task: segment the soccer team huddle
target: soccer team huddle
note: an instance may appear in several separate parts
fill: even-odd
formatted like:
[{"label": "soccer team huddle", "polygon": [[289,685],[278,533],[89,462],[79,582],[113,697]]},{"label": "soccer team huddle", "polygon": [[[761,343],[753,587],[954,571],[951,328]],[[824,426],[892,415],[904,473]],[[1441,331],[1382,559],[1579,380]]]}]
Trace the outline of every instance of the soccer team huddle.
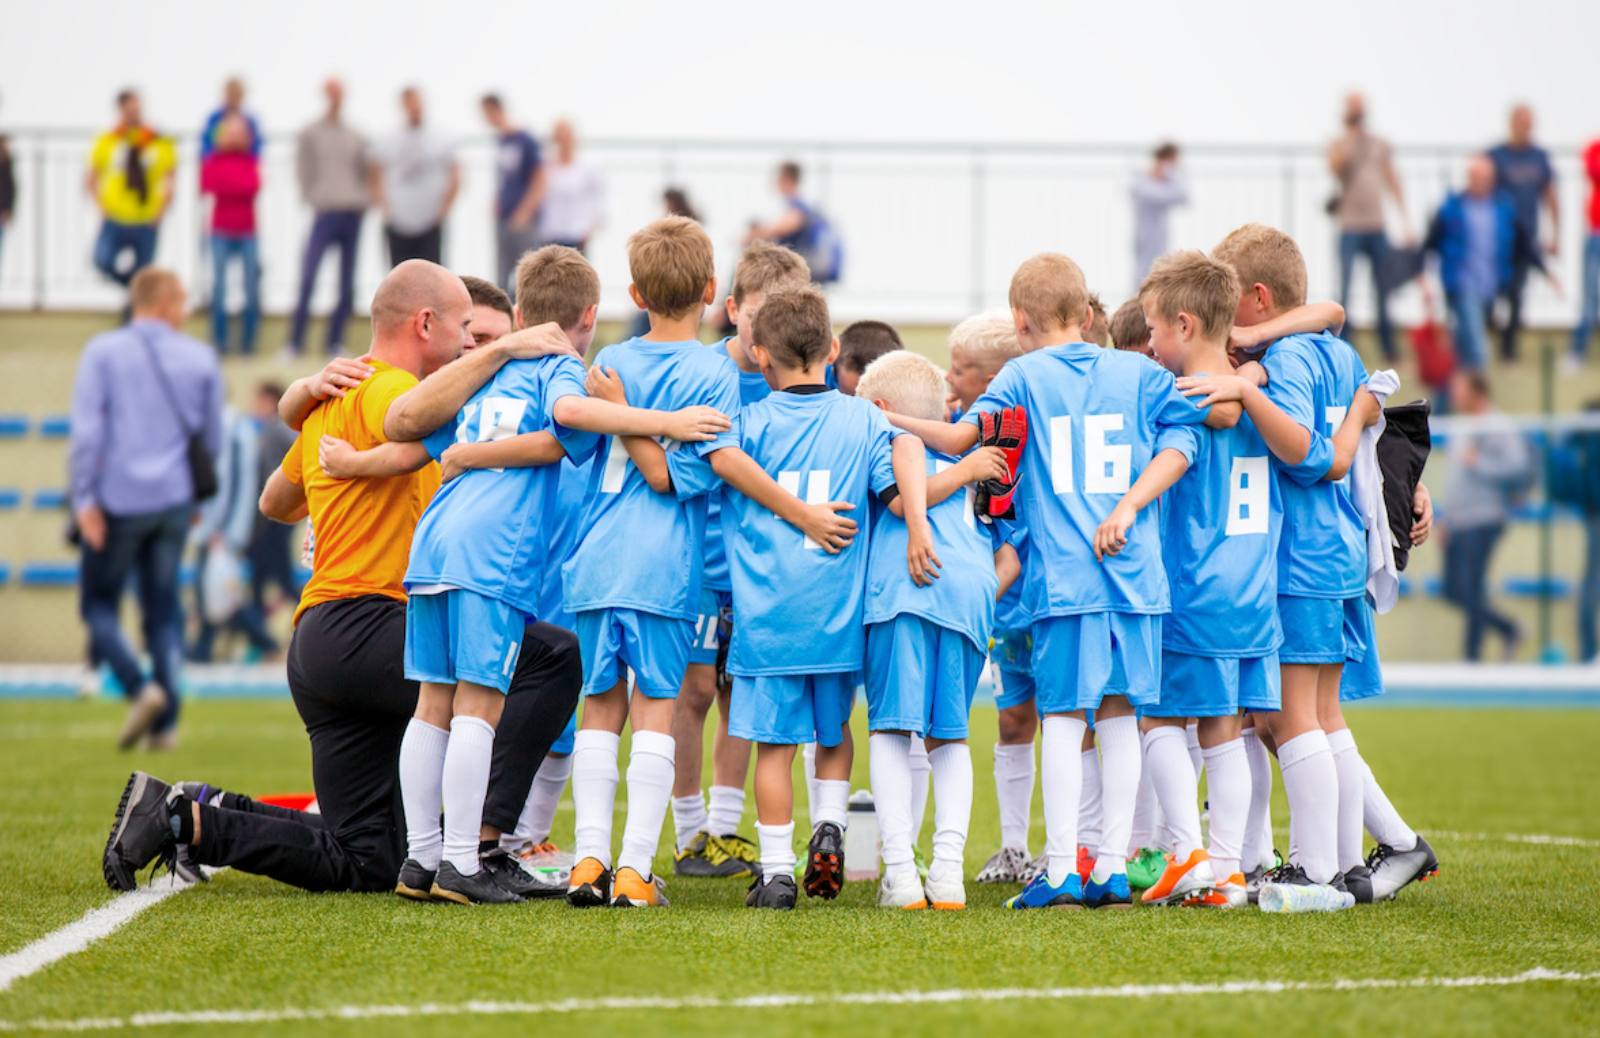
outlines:
[{"label": "soccer team huddle", "polygon": [[[743,254],[725,303],[718,297],[711,240],[694,221],[669,216],[629,238],[630,294],[649,313],[651,332],[601,350],[589,371],[571,354],[511,361],[427,439],[358,450],[323,430],[318,464],[332,478],[399,476],[441,462],[443,482],[418,520],[406,572],[405,674],[422,689],[398,759],[408,850],[395,890],[413,899],[500,903],[562,893],[572,906],[666,906],[652,863],[670,806],[678,874],[750,878],[747,906],[778,909],[841,891],[854,748],[849,719],[864,687],[872,797],[881,841],[880,907],[962,909],[967,903],[964,857],[975,790],[968,718],[984,669],[994,664],[1002,729],[993,762],[1003,842],[975,881],[1024,883],[1008,908],[1121,908],[1134,904],[1327,910],[1388,897],[1439,868],[1431,848],[1393,809],[1358,752],[1339,702],[1381,693],[1365,525],[1350,472],[1381,409],[1356,350],[1327,330],[1343,323],[1337,307],[1305,305],[1305,263],[1291,238],[1259,224],[1239,228],[1212,251],[1168,255],[1109,323],[1071,258],[1040,253],[1015,271],[1007,310],[976,315],[953,329],[948,375],[879,322],[858,322],[835,339],[826,302],[797,253],[763,242]],[[485,843],[480,830],[496,722],[528,622],[574,631],[581,655],[583,707],[541,766],[517,829]],[[580,356],[593,340],[600,280],[579,252],[553,245],[523,257],[515,304],[487,283],[470,284],[477,310],[498,308],[521,328],[555,322]],[[1290,808],[1288,859],[1272,849],[1270,753],[1277,756]],[[547,842],[568,775],[576,824],[570,858]],[[804,746],[809,826],[797,856],[792,765]],[[1045,829],[1042,854],[1028,851],[1037,731]],[[625,824],[613,858],[621,733],[631,724]],[[736,332],[708,347],[696,337],[705,308],[722,304]],[[701,793],[703,726],[717,703],[710,800]],[[753,743],[756,840],[739,835]],[[932,861],[915,848],[932,787]],[[521,871],[482,866],[494,850],[522,856]],[[1203,839],[1198,778],[1204,769],[1210,830]]]}]

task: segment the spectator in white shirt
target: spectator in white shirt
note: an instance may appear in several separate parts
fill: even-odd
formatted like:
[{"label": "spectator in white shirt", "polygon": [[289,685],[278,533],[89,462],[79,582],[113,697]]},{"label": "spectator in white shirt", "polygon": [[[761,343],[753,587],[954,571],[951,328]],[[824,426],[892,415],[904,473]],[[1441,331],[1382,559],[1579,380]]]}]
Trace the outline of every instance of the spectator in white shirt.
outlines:
[{"label": "spectator in white shirt", "polygon": [[604,221],[606,201],[603,177],[598,169],[576,155],[575,136],[570,122],[563,120],[557,123],[551,134],[555,155],[546,165],[546,190],[539,218],[540,239],[543,243],[566,245],[583,252],[591,238]]}]

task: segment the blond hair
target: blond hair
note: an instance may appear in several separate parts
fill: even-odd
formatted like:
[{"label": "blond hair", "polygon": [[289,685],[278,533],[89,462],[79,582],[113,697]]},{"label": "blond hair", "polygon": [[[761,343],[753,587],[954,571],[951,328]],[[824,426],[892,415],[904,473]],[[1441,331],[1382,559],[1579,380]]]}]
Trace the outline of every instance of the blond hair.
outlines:
[{"label": "blond hair", "polygon": [[132,311],[148,312],[159,308],[175,295],[183,290],[182,282],[176,273],[165,268],[145,267],[134,275],[129,286],[129,304]]},{"label": "blond hair", "polygon": [[1258,223],[1249,223],[1231,232],[1213,251],[1212,258],[1233,267],[1241,283],[1242,289],[1248,291],[1256,284],[1261,284],[1270,291],[1274,308],[1281,312],[1303,305],[1307,295],[1307,275],[1303,256],[1292,238],[1280,231]]},{"label": "blond hair", "polygon": [[1023,351],[1017,339],[1014,320],[1010,311],[1002,309],[993,309],[963,320],[952,329],[948,341],[952,357],[958,352],[989,375],[996,374],[1007,361],[1021,355]]},{"label": "blond hair", "polygon": [[795,287],[810,283],[810,273],[805,259],[791,249],[765,240],[757,240],[750,244],[741,257],[735,271],[730,294],[736,306],[741,306],[751,293],[767,293],[779,287]]},{"label": "blond hair", "polygon": [[1139,298],[1135,297],[1124,302],[1112,316],[1109,322],[1109,329],[1113,346],[1118,349],[1144,352],[1150,340],[1150,331],[1146,323],[1142,304]]},{"label": "blond hair", "polygon": [[947,414],[945,397],[948,387],[944,381],[944,372],[928,358],[910,351],[898,350],[883,355],[867,366],[858,383],[856,395],[865,400],[883,400],[891,411],[910,417],[935,421],[945,420]]},{"label": "blond hair", "polygon": [[1040,253],[1024,262],[1013,275],[1009,290],[1009,305],[1024,314],[1037,333],[1056,329],[1075,329],[1082,325],[1088,311],[1089,296],[1083,273],[1077,264],[1065,255],[1054,253]]},{"label": "blond hair", "polygon": [[630,236],[627,245],[630,272],[634,285],[649,311],[667,319],[681,318],[690,313],[701,303],[708,284],[715,279],[712,241],[698,222],[685,217],[668,216],[657,220]]},{"label": "blond hair", "polygon": [[584,256],[575,249],[560,245],[549,245],[524,254],[518,263],[515,274],[516,290],[516,306],[523,325],[528,327],[553,321],[565,331],[579,325],[586,310],[599,302],[601,289],[597,273]]},{"label": "blond hair", "polygon": [[1108,319],[1106,310],[1097,293],[1090,293],[1088,305],[1093,316],[1093,320],[1089,331],[1085,336],[1085,341],[1104,348],[1108,347],[1110,343],[1108,332]]},{"label": "blond hair", "polygon": [[1140,288],[1139,300],[1146,309],[1168,323],[1175,321],[1181,312],[1193,316],[1200,338],[1213,342],[1225,342],[1232,327],[1241,292],[1240,280],[1232,267],[1193,249],[1170,254],[1157,260]]},{"label": "blond hair", "polygon": [[768,350],[776,364],[788,370],[808,371],[814,366],[821,368],[832,346],[833,334],[826,299],[818,288],[808,286],[780,289],[766,296],[752,323],[753,344]]}]

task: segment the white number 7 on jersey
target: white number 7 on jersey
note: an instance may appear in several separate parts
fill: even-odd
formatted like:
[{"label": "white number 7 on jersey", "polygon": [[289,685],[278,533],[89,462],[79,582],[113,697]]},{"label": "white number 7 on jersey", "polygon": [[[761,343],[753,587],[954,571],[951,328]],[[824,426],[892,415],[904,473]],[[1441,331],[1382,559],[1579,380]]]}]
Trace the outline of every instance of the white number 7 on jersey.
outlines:
[{"label": "white number 7 on jersey", "polygon": [[[831,470],[818,470],[809,472],[804,500],[808,505],[825,504],[830,500],[831,482]],[[795,497],[800,497],[800,471],[783,471],[778,474],[778,482],[781,488]],[[806,536],[803,547],[807,550],[821,550],[821,544]]]}]

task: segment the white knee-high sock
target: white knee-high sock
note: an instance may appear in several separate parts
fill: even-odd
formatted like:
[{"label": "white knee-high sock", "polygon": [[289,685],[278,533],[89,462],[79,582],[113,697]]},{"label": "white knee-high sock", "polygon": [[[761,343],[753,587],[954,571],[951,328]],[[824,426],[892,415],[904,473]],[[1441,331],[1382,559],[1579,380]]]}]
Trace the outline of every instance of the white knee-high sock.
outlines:
[{"label": "white knee-high sock", "polygon": [[1183,729],[1174,726],[1164,725],[1149,730],[1144,737],[1144,763],[1163,809],[1173,840],[1173,852],[1178,862],[1186,862],[1194,851],[1201,848],[1197,784]]},{"label": "white knee-high sock", "polygon": [[1187,749],[1195,775],[1197,784],[1201,775],[1203,767],[1203,752],[1199,742],[1197,724],[1190,724],[1185,727],[1186,745]]},{"label": "white knee-high sock", "polygon": [[[1126,856],[1131,858],[1144,848],[1156,846],[1156,833],[1159,811],[1156,795],[1147,770],[1142,768],[1135,796],[1135,811]],[[1102,836],[1102,847],[1106,842]]]},{"label": "white knee-high sock", "polygon": [[443,857],[462,875],[475,875],[479,869],[479,839],[495,734],[495,728],[482,718],[460,715],[452,719],[450,736],[445,756],[441,784],[444,815]]},{"label": "white knee-high sock", "polygon": [[814,827],[816,823],[814,815],[817,808],[818,795],[815,760],[817,747],[815,743],[806,743],[802,749],[803,769],[806,785],[808,810],[813,816],[811,820]]},{"label": "white knee-high sock", "polygon": [[671,796],[671,787],[674,780],[675,739],[665,733],[636,731],[632,738],[627,776],[628,806],[618,866],[634,868],[642,877],[652,876],[653,863]]},{"label": "white knee-high sock", "polygon": [[1417,835],[1398,813],[1375,778],[1370,768],[1363,759],[1362,764],[1364,773],[1363,792],[1365,827],[1377,842],[1403,852],[1415,849]]},{"label": "white knee-high sock", "polygon": [[1098,747],[1081,752],[1083,782],[1080,802],[1079,845],[1087,850],[1090,856],[1096,856],[1102,842],[1103,788],[1103,774]]},{"label": "white knee-high sock", "polygon": [[816,784],[816,801],[813,806],[812,819],[812,829],[829,822],[838,826],[842,832],[847,827],[848,818],[847,814],[851,783],[847,780],[831,780],[817,779]]},{"label": "white knee-high sock", "polygon": [[1358,752],[1352,732],[1347,728],[1328,733],[1329,746],[1332,752],[1338,779],[1339,797],[1337,828],[1338,869],[1341,873],[1364,863],[1362,852],[1365,766]]},{"label": "white knee-high sock", "polygon": [[1126,856],[1117,852],[1129,844],[1141,770],[1140,735],[1136,718],[1132,715],[1096,721],[1096,738],[1101,754],[1102,780],[1102,847],[1097,857],[1092,876],[1095,880],[1103,882],[1112,875],[1126,871]]},{"label": "white knee-high sock", "polygon": [[1040,766],[1046,833],[1045,851],[1048,857],[1048,881],[1053,886],[1059,886],[1075,871],[1078,821],[1081,798],[1082,770],[1080,758],[1083,735],[1087,728],[1086,721],[1066,716],[1057,715],[1043,717]]},{"label": "white knee-high sock", "polygon": [[1214,871],[1220,883],[1241,870],[1241,857],[1244,845],[1244,835],[1252,797],[1252,784],[1249,764],[1242,739],[1236,739],[1202,751],[1210,809],[1209,853]]},{"label": "white knee-high sock", "polygon": [[768,826],[757,823],[756,827],[763,880],[768,881],[780,875],[793,876],[797,860],[794,844],[795,823],[791,822],[780,826]]},{"label": "white knee-high sock", "polygon": [[1010,847],[1028,853],[1031,822],[1031,804],[1035,785],[1036,769],[1033,743],[1015,745],[997,744],[994,748],[994,775],[1000,822],[1002,847]]},{"label": "white knee-high sock", "polygon": [[671,808],[674,824],[675,846],[678,851],[682,851],[700,831],[709,831],[709,818],[704,791],[697,791],[694,795],[671,798]]},{"label": "white knee-high sock", "polygon": [[1337,772],[1326,734],[1316,728],[1279,745],[1279,761],[1290,806],[1291,856],[1314,883],[1328,884],[1338,870],[1337,832],[1339,789]]},{"label": "white knee-high sock", "polygon": [[575,734],[572,770],[572,783],[575,815],[574,854],[576,862],[591,857],[597,859],[607,868],[611,867],[613,824],[619,778],[618,763],[620,736],[604,730],[581,729]]},{"label": "white knee-high sock", "polygon": [[911,818],[912,824],[912,842],[914,847],[918,841],[925,822],[930,789],[931,769],[928,751],[921,737],[913,735],[911,739],[909,764],[911,772],[912,788]]},{"label": "white knee-high sock", "polygon": [[746,796],[744,788],[712,785],[709,792],[708,831],[716,836],[728,836],[736,833],[742,818]]},{"label": "white knee-high sock", "polygon": [[1274,862],[1271,811],[1271,797],[1273,785],[1271,755],[1259,738],[1256,729],[1252,727],[1244,730],[1241,736],[1251,781],[1251,798],[1249,812],[1247,816],[1241,863],[1243,870],[1249,871],[1259,867],[1271,868]]},{"label": "white knee-high sock", "polygon": [[915,741],[913,737],[891,733],[871,733],[869,737],[869,771],[886,875],[892,877],[906,870],[914,870],[913,799],[913,775],[910,762],[911,744]]},{"label": "white knee-high sock", "polygon": [[953,872],[959,875],[963,870],[965,848],[970,825],[974,779],[970,747],[963,743],[948,743],[929,753],[934,799],[933,859],[929,871],[930,880],[938,881]]},{"label": "white knee-high sock", "polygon": [[450,732],[412,717],[403,736],[399,760],[402,799],[407,829],[408,855],[426,869],[436,871],[442,858],[442,838],[441,821],[443,768]]},{"label": "white knee-high sock", "polygon": [[547,840],[565,787],[572,770],[571,756],[547,756],[537,772],[516,828],[512,834],[502,834],[501,845],[509,849],[520,849],[541,844]]}]

